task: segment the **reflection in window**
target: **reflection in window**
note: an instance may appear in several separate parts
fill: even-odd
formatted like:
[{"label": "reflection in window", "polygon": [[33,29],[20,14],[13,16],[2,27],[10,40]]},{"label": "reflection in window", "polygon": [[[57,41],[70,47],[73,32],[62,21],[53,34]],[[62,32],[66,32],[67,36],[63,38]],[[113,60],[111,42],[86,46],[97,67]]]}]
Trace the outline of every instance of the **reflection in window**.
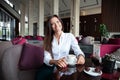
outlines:
[{"label": "reflection in window", "polygon": [[[0,40],[11,40],[14,35],[14,30],[13,30],[15,26],[14,24],[15,22],[13,17],[11,16],[6,12],[0,8]],[[12,31],[13,31],[13,32],[12,33]]]}]

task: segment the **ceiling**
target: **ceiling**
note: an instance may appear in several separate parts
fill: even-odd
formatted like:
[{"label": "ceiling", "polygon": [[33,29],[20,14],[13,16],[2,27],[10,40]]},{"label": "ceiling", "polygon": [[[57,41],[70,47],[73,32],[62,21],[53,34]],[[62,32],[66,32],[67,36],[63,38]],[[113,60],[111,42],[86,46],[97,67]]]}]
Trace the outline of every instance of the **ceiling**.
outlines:
[{"label": "ceiling", "polygon": [[[97,7],[101,7],[101,0],[80,0],[80,10],[84,10],[93,8]],[[59,14],[62,16],[70,15],[70,6],[71,8],[70,3],[71,0],[59,0],[59,7],[60,5],[59,10]],[[47,16],[51,14],[52,6],[52,0],[43,0],[45,1],[44,4],[45,9],[44,10],[45,16]],[[20,2],[21,3],[25,5],[28,5],[28,1],[30,0],[8,0],[11,1],[14,5],[15,3],[16,10],[19,10],[20,6]],[[34,0],[34,3],[38,4],[38,0]],[[33,6],[36,8],[39,6],[37,5]]]}]

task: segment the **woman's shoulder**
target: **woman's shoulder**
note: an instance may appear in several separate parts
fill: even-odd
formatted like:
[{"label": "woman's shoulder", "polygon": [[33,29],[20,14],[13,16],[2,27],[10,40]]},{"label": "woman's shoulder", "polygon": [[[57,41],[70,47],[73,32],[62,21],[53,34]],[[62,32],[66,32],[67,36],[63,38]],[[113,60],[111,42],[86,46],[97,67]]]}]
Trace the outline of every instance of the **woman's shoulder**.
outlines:
[{"label": "woman's shoulder", "polygon": [[71,33],[64,33],[64,34],[69,36],[73,36],[73,34]]},{"label": "woman's shoulder", "polygon": [[74,35],[71,33],[63,33],[66,35]]},{"label": "woman's shoulder", "polygon": [[65,36],[71,37],[75,36],[71,33],[65,33],[64,32]]}]

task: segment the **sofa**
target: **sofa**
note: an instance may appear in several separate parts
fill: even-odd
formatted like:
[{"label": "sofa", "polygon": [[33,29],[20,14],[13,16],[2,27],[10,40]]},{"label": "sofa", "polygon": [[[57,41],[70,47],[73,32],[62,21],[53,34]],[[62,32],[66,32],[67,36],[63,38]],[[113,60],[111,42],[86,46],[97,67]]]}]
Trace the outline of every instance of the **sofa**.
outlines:
[{"label": "sofa", "polygon": [[[4,51],[5,51],[5,49],[9,48],[9,47],[13,46],[11,41],[2,41],[2,42],[0,42],[0,59],[1,59],[2,56]],[[2,61],[0,60],[0,61]]]},{"label": "sofa", "polygon": [[[11,42],[12,41],[1,41],[0,44],[0,73],[1,71],[2,72],[1,64],[2,65],[1,63],[4,51],[8,48],[12,46],[13,46]],[[3,79],[2,73],[1,72],[0,74],[0,80],[4,80]]]},{"label": "sofa", "polygon": [[94,44],[93,56],[94,54],[95,56],[95,57],[99,58],[103,57],[107,54],[110,54],[114,52],[118,49],[120,48],[120,38],[116,38],[112,39],[113,38],[109,39],[108,43],[104,44]]},{"label": "sofa", "polygon": [[108,54],[106,53],[110,54],[114,52],[118,49],[120,48],[120,38],[111,38],[109,39],[107,44],[102,44],[100,48],[100,56],[102,57],[106,54]]},{"label": "sofa", "polygon": [[1,58],[3,58],[2,61],[2,72],[4,80],[34,80],[35,71],[30,71],[32,70],[28,71],[23,71],[19,70],[18,65],[19,60],[22,49],[22,45],[15,45],[11,47],[4,52],[4,56]]},{"label": "sofa", "polygon": [[[21,56],[22,52],[23,54],[24,45],[18,45],[20,44],[14,45],[10,42],[4,42],[2,43],[6,43],[5,46],[4,51],[2,50],[0,50],[1,53],[2,51],[2,54],[0,64],[1,64],[0,67],[0,73],[1,71],[0,76],[0,80],[35,80],[35,74],[37,70],[38,69],[30,69],[26,70],[26,69],[24,70],[20,69],[19,65]],[[41,47],[43,42],[42,40],[42,42],[32,43],[25,43],[31,45],[38,47],[40,46]],[[42,62],[43,60],[43,52],[42,54]],[[31,52],[35,53],[35,49],[34,51]],[[0,47],[2,47],[1,44]],[[30,49],[29,53],[31,51]]]}]

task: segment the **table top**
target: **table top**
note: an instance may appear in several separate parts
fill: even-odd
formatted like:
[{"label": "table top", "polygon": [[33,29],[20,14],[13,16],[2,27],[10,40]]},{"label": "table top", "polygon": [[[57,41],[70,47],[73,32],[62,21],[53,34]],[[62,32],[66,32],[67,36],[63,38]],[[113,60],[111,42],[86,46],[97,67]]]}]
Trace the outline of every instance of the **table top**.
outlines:
[{"label": "table top", "polygon": [[87,74],[84,70],[85,70],[85,65],[75,65],[77,66],[72,66],[65,68],[59,69],[59,71],[60,79],[58,80],[107,80],[105,79],[110,80],[118,80],[118,79],[120,76],[120,71],[119,73],[116,69],[112,74],[107,73],[103,73],[102,71],[102,74],[97,76],[95,74],[95,76]]}]

